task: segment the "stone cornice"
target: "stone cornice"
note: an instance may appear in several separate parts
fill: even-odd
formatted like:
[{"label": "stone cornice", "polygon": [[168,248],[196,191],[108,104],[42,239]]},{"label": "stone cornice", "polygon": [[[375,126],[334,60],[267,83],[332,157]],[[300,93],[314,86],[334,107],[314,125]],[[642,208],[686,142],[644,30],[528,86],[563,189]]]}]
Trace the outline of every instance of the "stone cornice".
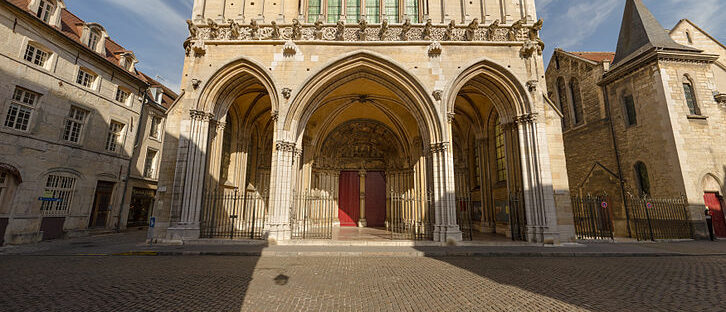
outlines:
[{"label": "stone cornice", "polygon": [[690,52],[667,51],[654,49],[628,62],[616,66],[604,74],[603,79],[597,84],[602,86],[628,75],[640,69],[646,65],[656,61],[661,61],[684,62],[690,63],[713,64],[719,57],[718,55]]}]

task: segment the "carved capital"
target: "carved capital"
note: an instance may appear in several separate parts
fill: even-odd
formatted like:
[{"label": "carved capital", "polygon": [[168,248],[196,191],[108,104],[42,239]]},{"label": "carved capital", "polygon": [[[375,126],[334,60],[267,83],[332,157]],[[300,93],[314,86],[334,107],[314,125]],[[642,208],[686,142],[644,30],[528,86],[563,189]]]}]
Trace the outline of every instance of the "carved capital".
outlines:
[{"label": "carved capital", "polygon": [[518,124],[531,124],[536,123],[538,118],[538,114],[536,113],[528,113],[530,114],[526,114],[520,115],[515,117],[513,123]]},{"label": "carved capital", "polygon": [[279,112],[277,111],[273,111],[271,114],[271,118],[273,122],[277,122],[279,118]]},{"label": "carved capital", "polygon": [[449,112],[451,113],[447,113],[447,119],[449,123],[453,122],[454,119],[456,114],[453,112]]},{"label": "carved capital", "polygon": [[441,142],[439,143],[435,143],[430,145],[429,150],[430,154],[431,152],[432,154],[445,152],[448,148],[448,143],[446,142]]},{"label": "carved capital", "polygon": [[204,112],[205,111],[197,110],[190,110],[190,116],[192,120],[199,121],[207,121],[211,120],[214,116],[213,114]]},{"label": "carved capital", "polygon": [[292,142],[281,141],[277,141],[276,144],[276,150],[284,152],[293,153],[295,152],[296,148],[296,144]]}]

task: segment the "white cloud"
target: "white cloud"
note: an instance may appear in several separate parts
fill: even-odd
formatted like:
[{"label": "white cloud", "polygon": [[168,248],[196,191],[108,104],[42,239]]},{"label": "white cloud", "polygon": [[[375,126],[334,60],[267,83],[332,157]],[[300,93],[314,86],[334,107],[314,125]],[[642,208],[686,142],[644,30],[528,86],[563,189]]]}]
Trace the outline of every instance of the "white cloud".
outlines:
[{"label": "white cloud", "polygon": [[[560,9],[568,8],[564,13],[550,14],[550,23],[555,25],[551,28],[558,33],[559,41],[556,46],[566,49],[574,48],[581,42],[593,35],[599,26],[606,22],[610,24],[618,24],[613,21],[620,20],[616,18],[614,13],[615,9],[621,7],[620,0],[604,0],[600,1],[579,1],[573,5],[561,6]],[[567,3],[572,3],[568,0]]]}]

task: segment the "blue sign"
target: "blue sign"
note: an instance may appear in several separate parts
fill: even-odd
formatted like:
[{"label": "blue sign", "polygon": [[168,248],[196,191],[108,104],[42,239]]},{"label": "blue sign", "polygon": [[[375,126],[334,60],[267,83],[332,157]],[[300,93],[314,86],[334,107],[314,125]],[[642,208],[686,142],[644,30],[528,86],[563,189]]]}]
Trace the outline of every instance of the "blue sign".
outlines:
[{"label": "blue sign", "polygon": [[62,198],[55,198],[43,197],[39,197],[40,202],[41,201],[50,202],[61,202],[62,200]]},{"label": "blue sign", "polygon": [[149,222],[149,226],[150,228],[154,228],[155,227],[156,217],[151,217]]},{"label": "blue sign", "polygon": [[602,208],[606,208],[608,207],[608,203],[606,202],[602,202],[601,205]]}]

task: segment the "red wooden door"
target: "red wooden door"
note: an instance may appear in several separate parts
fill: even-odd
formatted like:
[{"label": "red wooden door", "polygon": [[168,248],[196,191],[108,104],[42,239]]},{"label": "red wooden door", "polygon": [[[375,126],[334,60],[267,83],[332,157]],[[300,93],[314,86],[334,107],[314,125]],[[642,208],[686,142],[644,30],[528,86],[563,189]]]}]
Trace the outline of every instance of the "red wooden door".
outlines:
[{"label": "red wooden door", "polygon": [[366,184],[365,188],[366,196],[365,200],[366,220],[369,227],[385,227],[386,211],[386,184],[384,174],[383,172],[369,172],[366,177]]},{"label": "red wooden door", "polygon": [[716,193],[706,193],[704,196],[706,206],[711,210],[714,232],[717,237],[726,237],[726,219],[724,219],[724,213],[722,207],[721,197]]},{"label": "red wooden door", "polygon": [[339,181],[340,184],[339,189],[339,218],[341,226],[353,227],[357,226],[360,213],[360,180],[358,172],[342,172]]}]

